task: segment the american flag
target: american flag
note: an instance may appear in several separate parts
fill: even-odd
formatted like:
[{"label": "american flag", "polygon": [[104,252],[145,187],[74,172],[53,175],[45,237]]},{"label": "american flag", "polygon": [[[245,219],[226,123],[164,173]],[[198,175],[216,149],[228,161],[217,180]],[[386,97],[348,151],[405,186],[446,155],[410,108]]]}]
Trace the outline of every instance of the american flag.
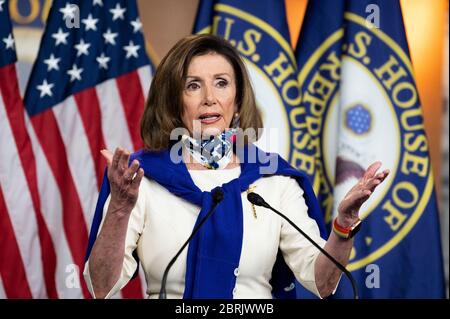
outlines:
[{"label": "american flag", "polygon": [[[136,3],[134,0],[54,0],[49,14],[46,27],[26,91],[24,101],[26,112],[22,119],[12,118],[20,123],[11,123],[8,134],[3,134],[5,120],[11,118],[0,113],[2,146],[10,151],[14,149],[18,154],[5,155],[2,151],[1,183],[4,200],[0,197],[1,221],[10,219],[9,227],[5,233],[13,242],[1,240],[0,251],[7,254],[0,263],[2,278],[0,293],[10,297],[57,298],[88,298],[89,294],[82,276],[89,231],[105,165],[100,153],[103,148],[114,149],[119,145],[132,151],[142,147],[139,131],[139,122],[151,80],[152,68],[147,55]],[[131,281],[122,292],[122,297],[143,297],[144,286],[141,277]],[[15,277],[23,272],[24,284],[10,293],[8,289],[8,271],[13,271]],[[8,59],[11,49],[7,30],[1,25],[0,37],[5,39],[1,53]],[[12,108],[23,115],[20,103],[4,101],[2,105],[2,113]],[[2,75],[1,87],[7,85],[11,86],[14,78],[10,74]],[[16,134],[24,139],[17,142]],[[22,194],[25,190],[29,193],[27,198]],[[10,208],[8,201],[17,206]],[[7,214],[3,214],[5,201]],[[4,4],[1,14],[7,11]],[[23,137],[28,130],[29,138]]]},{"label": "american flag", "polygon": [[43,221],[36,178],[36,167],[30,140],[25,125],[25,112],[19,90],[15,64],[16,60],[15,46],[7,4],[5,1],[0,1],[0,144],[2,148],[0,155],[0,298],[11,297],[29,298],[35,295],[42,295],[42,280],[37,280],[36,275],[43,275],[43,266],[39,260],[45,256],[40,251],[39,246],[51,244],[48,229]]}]

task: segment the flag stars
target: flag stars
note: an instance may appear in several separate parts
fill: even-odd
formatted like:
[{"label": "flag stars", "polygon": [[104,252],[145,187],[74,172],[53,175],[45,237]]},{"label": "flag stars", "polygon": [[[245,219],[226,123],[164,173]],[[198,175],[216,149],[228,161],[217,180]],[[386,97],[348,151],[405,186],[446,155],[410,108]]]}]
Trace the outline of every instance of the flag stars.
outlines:
[{"label": "flag stars", "polygon": [[115,8],[109,10],[113,16],[112,18],[113,20],[114,21],[118,19],[124,19],[124,14],[126,10],[126,9],[121,7],[119,3],[117,3]]},{"label": "flag stars", "polygon": [[130,41],[128,45],[123,47],[123,48],[126,52],[126,57],[128,60],[131,56],[132,57],[138,58],[138,54],[137,52],[140,47],[140,45],[134,45],[133,41]]},{"label": "flag stars", "polygon": [[15,43],[13,36],[12,38],[12,33],[10,33],[7,38],[3,38],[3,42],[5,43],[6,49],[9,49],[14,50],[14,41]]},{"label": "flag stars", "polygon": [[142,28],[142,24],[139,18],[138,18],[135,20],[130,22],[131,26],[132,24],[133,29],[133,33],[135,33],[141,30]]},{"label": "flag stars", "polygon": [[103,6],[103,1],[101,0],[93,0],[93,6],[97,5],[102,6]]},{"label": "flag stars", "polygon": [[111,43],[110,44],[114,45],[116,44],[115,39],[118,35],[118,33],[112,33],[110,29],[108,29],[106,33],[103,33],[103,36],[105,40],[105,44]]},{"label": "flag stars", "polygon": [[59,58],[55,58],[55,57],[52,53],[49,58],[44,60],[44,63],[47,64],[47,72],[53,70],[59,71],[59,67],[58,64],[61,59]]},{"label": "flag stars", "polygon": [[87,18],[86,19],[82,19],[82,23],[85,24],[85,29],[86,31],[91,30],[97,31],[97,29],[96,25],[98,21],[98,19],[93,19],[92,14],[89,14]]},{"label": "flag stars", "polygon": [[62,43],[63,44],[67,44],[67,38],[69,35],[68,31],[67,33],[63,32],[61,28],[59,28],[57,33],[53,33],[52,36],[55,40],[55,45],[57,46]]},{"label": "flag stars", "polygon": [[81,73],[83,72],[83,68],[77,69],[79,68],[75,65],[77,64],[73,64],[72,69],[69,69],[67,72],[68,75],[70,75],[70,81],[72,82],[76,80],[80,80],[81,82]]},{"label": "flag stars", "polygon": [[84,39],[81,39],[79,43],[74,46],[77,51],[77,57],[81,56],[82,55],[87,55],[89,54],[88,50],[91,45],[92,44],[86,43],[85,44]]},{"label": "flag stars", "polygon": [[0,0],[0,12],[3,11],[3,5],[5,2],[5,0]]},{"label": "flag stars", "polygon": [[52,83],[48,83],[46,79],[45,78],[43,82],[41,85],[37,85],[37,88],[40,92],[40,98],[42,98],[47,95],[51,97],[52,97],[53,94],[51,90],[54,86],[54,84]]},{"label": "flag stars", "polygon": [[108,65],[107,64],[110,60],[110,58],[104,55],[106,54],[102,53],[99,57],[96,58],[97,63],[98,61],[99,67],[99,68],[108,69]]},{"label": "flag stars", "polygon": [[58,10],[63,14],[63,20],[72,19],[75,17],[75,13],[77,10],[77,6],[69,3],[66,3],[66,6]]}]

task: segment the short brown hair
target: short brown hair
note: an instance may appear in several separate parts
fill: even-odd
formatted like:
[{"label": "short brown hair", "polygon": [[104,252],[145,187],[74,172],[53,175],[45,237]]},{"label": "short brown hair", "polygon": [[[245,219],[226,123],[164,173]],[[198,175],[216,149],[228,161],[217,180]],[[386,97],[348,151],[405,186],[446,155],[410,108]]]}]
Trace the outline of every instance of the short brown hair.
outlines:
[{"label": "short brown hair", "polygon": [[245,130],[251,128],[258,132],[258,128],[262,128],[262,120],[260,112],[257,108],[254,93],[244,64],[235,48],[224,39],[217,36],[204,34],[188,36],[178,41],[163,59],[157,69],[151,84],[149,95],[141,121],[141,136],[147,149],[154,151],[159,151],[169,147],[171,131],[178,127],[185,127],[182,121],[183,105],[182,94],[189,64],[194,57],[214,52],[223,56],[233,67],[236,79],[236,101],[240,118],[240,129]]}]

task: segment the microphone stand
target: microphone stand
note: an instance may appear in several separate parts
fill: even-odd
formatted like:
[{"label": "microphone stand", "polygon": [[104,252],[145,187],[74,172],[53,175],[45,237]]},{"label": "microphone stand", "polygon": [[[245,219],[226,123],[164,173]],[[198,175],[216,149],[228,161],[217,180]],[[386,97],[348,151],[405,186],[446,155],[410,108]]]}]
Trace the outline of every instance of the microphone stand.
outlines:
[{"label": "microphone stand", "polygon": [[310,242],[323,254],[336,265],[336,267],[344,273],[349,279],[351,283],[353,289],[354,299],[359,299],[358,291],[355,280],[349,271],[331,255],[321,247],[311,238],[303,231],[297,226],[286,216],[271,206],[257,193],[252,192],[247,195],[247,198],[252,204],[270,209],[271,210],[283,218],[292,226],[299,232]]}]

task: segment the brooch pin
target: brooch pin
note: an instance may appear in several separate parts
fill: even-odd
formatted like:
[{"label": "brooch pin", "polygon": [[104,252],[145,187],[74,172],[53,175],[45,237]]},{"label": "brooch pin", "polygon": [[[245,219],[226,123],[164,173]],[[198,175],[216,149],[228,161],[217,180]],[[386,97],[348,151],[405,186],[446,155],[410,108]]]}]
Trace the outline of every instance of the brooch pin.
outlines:
[{"label": "brooch pin", "polygon": [[[250,185],[246,192],[247,192],[248,195],[250,193],[253,192],[256,187],[256,185]],[[256,208],[254,204],[250,204],[252,205],[253,215],[255,219],[257,219]]]}]

